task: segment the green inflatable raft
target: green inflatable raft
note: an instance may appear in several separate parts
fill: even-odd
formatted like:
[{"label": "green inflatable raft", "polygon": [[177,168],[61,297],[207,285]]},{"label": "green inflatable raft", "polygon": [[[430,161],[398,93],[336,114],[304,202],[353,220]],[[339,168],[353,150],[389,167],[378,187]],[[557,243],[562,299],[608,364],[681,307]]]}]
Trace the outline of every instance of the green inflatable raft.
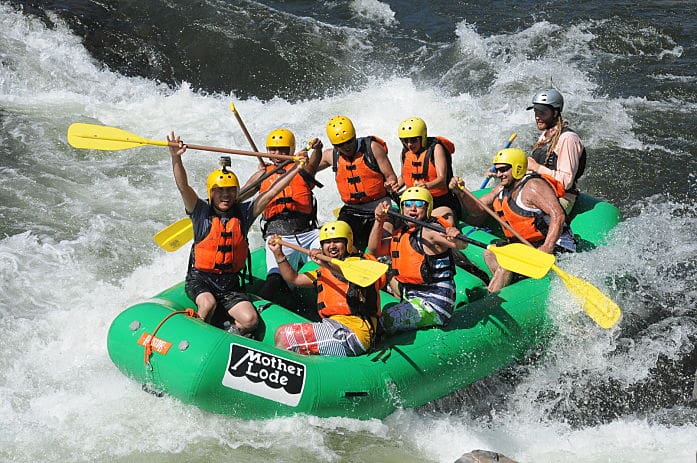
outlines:
[{"label": "green inflatable raft", "polygon": [[[505,288],[498,295],[489,295],[482,279],[458,268],[456,280],[458,300],[451,323],[446,327],[409,332],[386,338],[367,355],[352,358],[305,356],[274,348],[274,331],[278,325],[308,320],[299,313],[314,313],[314,294],[302,294],[306,305],[295,312],[261,299],[254,301],[262,320],[257,340],[244,338],[207,324],[186,313],[195,305],[185,294],[183,282],[125,310],[114,320],[108,333],[108,352],[113,362],[123,373],[144,385],[148,390],[166,394],[209,411],[247,419],[258,419],[297,414],[309,414],[322,417],[341,416],[363,419],[385,417],[397,409],[418,407],[467,386],[520,359],[552,334],[552,326],[547,311],[552,276],[548,275],[539,280],[523,279]],[[582,251],[603,244],[608,231],[618,223],[620,216],[615,206],[582,194],[574,207],[572,229],[579,237]],[[254,281],[248,290],[252,294],[265,275],[264,249],[252,252]],[[467,226],[462,231],[473,239],[488,243],[499,238],[494,234]],[[469,246],[463,251],[478,268],[486,269],[481,248]],[[395,298],[383,292],[382,305],[396,302]]]}]

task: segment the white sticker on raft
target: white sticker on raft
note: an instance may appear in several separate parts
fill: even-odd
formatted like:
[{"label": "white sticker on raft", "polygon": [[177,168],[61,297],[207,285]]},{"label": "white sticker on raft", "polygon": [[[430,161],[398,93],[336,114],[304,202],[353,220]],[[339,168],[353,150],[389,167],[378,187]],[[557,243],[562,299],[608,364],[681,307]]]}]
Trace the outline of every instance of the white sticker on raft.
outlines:
[{"label": "white sticker on raft", "polygon": [[230,343],[230,358],[221,383],[225,386],[294,407],[300,402],[305,383],[305,368],[303,364],[279,357],[238,344]]}]

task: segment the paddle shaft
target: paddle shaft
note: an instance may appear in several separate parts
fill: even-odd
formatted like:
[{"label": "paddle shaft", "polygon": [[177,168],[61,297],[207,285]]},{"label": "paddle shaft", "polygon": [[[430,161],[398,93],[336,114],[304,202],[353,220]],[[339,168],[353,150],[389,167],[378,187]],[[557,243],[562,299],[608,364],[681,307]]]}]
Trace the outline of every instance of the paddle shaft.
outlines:
[{"label": "paddle shaft", "polygon": [[[311,255],[309,250],[300,246],[287,242],[283,240],[278,240],[279,243],[284,246],[292,249],[306,254]],[[333,258],[326,256],[322,254],[318,254],[316,257],[320,260],[330,263],[334,260]]]},{"label": "paddle shaft", "polygon": [[[412,222],[420,226],[439,232],[443,233],[446,231],[442,226],[412,218],[403,214],[397,212],[391,209],[388,209],[388,214],[406,221]],[[473,245],[486,249],[488,245],[472,239],[462,234],[458,234],[455,238]]]},{"label": "paddle shaft", "polygon": [[[265,157],[275,159],[289,160],[294,161],[296,157],[288,155],[276,155],[251,151],[239,150],[235,149],[198,145],[183,143],[187,148],[191,149],[232,154],[260,157],[261,158]],[[167,142],[167,146],[178,147],[180,143],[174,142]]]},{"label": "paddle shaft", "polygon": [[[621,309],[597,288],[588,282],[576,276],[569,274],[561,269],[552,262],[551,268],[561,279],[569,292],[583,302],[583,309],[599,326],[605,329],[609,329],[616,324],[621,316]],[[465,188],[461,188],[464,192],[479,203],[486,211],[491,216],[503,227],[510,231],[518,239],[529,247],[534,248],[532,244],[520,235],[516,230],[503,220],[492,210],[488,207],[478,198]]]},{"label": "paddle shaft", "polygon": [[[248,142],[253,150],[253,151],[257,152],[259,151],[245,125],[235,106],[231,101],[229,106],[236,119]],[[260,158],[260,166],[265,166],[264,162]]]},{"label": "paddle shaft", "polygon": [[263,181],[270,176],[276,173],[283,171],[286,166],[293,161],[287,160],[276,166],[276,167],[272,170],[263,174],[261,177],[249,185],[248,185],[239,192],[238,197],[241,197],[250,191],[258,188]]},{"label": "paddle shaft", "polygon": [[[230,102],[230,108],[239,124],[246,138],[253,150],[257,152],[259,151],[246,127],[233,102]],[[302,170],[298,173],[307,181],[313,183],[319,188],[323,188],[325,186],[318,181],[312,176],[307,173],[307,171]],[[260,157],[260,167],[265,167],[266,165]],[[275,156],[267,155],[268,158],[272,158]]]},{"label": "paddle shaft", "polygon": [[468,190],[462,186],[461,190],[472,199],[474,200],[492,217],[503,227],[509,231],[520,241],[525,244],[529,246],[534,246],[528,241],[518,232],[506,222],[501,219],[497,214],[483,203],[480,198],[477,197]]},{"label": "paddle shaft", "polygon": [[[509,139],[504,145],[504,149],[509,148],[517,136],[517,133],[513,133]],[[483,181],[479,188],[480,189],[485,189],[490,179],[490,177],[486,177]],[[490,172],[494,172],[495,168],[493,166],[490,168]]]}]

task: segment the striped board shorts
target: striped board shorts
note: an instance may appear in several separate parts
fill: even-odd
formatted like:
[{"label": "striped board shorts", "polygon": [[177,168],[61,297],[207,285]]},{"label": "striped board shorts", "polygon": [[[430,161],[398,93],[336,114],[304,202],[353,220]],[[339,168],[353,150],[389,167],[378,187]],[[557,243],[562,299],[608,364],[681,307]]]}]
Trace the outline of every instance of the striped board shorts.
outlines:
[{"label": "striped board shorts", "polygon": [[319,322],[311,323],[296,323],[283,325],[278,328],[277,336],[282,336],[291,350],[300,354],[309,355],[344,356],[356,356],[364,354],[366,351],[354,332],[343,324],[326,317]]}]

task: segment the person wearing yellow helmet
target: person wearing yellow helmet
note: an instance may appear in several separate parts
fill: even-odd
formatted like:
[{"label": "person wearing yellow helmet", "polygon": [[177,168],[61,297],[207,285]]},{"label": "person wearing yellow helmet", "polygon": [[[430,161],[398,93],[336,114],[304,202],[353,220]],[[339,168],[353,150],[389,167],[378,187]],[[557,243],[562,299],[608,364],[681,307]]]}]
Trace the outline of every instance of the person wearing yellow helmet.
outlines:
[{"label": "person wearing yellow helmet", "polygon": [[[189,184],[187,173],[182,161],[182,156],[188,148],[173,132],[165,138],[170,142],[176,142],[179,146],[169,146],[175,182],[182,198],[186,212],[192,220],[194,231],[194,243],[192,247],[185,287],[186,293],[197,306],[199,316],[207,322],[222,327],[225,321],[232,322],[231,331],[244,335],[251,335],[257,326],[258,320],[257,312],[247,296],[241,290],[240,272],[244,269],[249,250],[247,242],[247,235],[249,228],[255,219],[278,193],[289,184],[302,166],[301,161],[277,182],[272,188],[252,201],[238,202],[239,179],[230,169],[230,159],[223,157],[222,168],[211,172],[207,179],[206,186],[208,201],[203,200]],[[217,306],[222,306],[224,310],[216,311]]]},{"label": "person wearing yellow helmet", "polygon": [[431,192],[434,202],[435,215],[442,216],[454,215],[454,223],[458,221],[461,215],[460,204],[457,198],[449,189],[449,181],[453,177],[452,156],[455,150],[454,144],[445,137],[428,137],[426,124],[423,119],[416,117],[411,117],[402,121],[398,127],[398,136],[403,146],[401,158],[402,167],[401,174],[398,178],[398,190],[405,186],[409,188],[414,186],[426,188]]},{"label": "person wearing yellow helmet", "polygon": [[[342,221],[332,221],[324,224],[320,229],[320,237],[321,249],[315,249],[311,251],[313,261],[320,265],[318,269],[298,274],[285,257],[278,235],[272,236],[268,241],[268,245],[276,257],[281,274],[288,283],[302,287],[315,287],[317,291],[317,306],[321,322],[293,323],[279,326],[275,333],[275,343],[277,347],[308,355],[358,356],[368,351],[374,343],[377,325],[377,319],[380,314],[380,288],[387,282],[384,276],[368,287],[361,287],[345,279],[340,269],[317,258],[318,253],[339,260],[360,258],[361,254],[353,247],[353,233],[349,225]],[[373,256],[367,255],[363,258],[375,260]]]},{"label": "person wearing yellow helmet", "polygon": [[410,222],[392,224],[388,219],[389,202],[384,202],[374,209],[375,221],[369,238],[368,249],[371,254],[391,257],[391,268],[398,285],[401,302],[384,307],[380,323],[387,334],[433,326],[444,326],[448,324],[454,308],[455,296],[455,261],[454,252],[467,246],[464,241],[455,239],[461,233],[448,218],[431,216],[433,205],[433,197],[427,189],[420,187],[410,187],[400,196],[400,207],[402,214],[417,221],[437,223],[444,228],[444,232],[438,232]]},{"label": "person wearing yellow helmet", "polygon": [[373,211],[376,205],[389,198],[390,193],[396,192],[397,177],[387,155],[387,144],[377,136],[357,137],[353,123],[348,117],[341,115],[330,118],[326,126],[326,133],[333,147],[324,151],[321,159],[317,166],[317,172],[331,166],[335,174],[335,179],[340,196],[344,204],[339,213],[339,219],[349,223],[353,231],[356,247],[364,250],[373,222]]},{"label": "person wearing yellow helmet", "polygon": [[532,104],[526,110],[534,110],[534,116],[537,129],[542,132],[532,148],[532,152],[528,160],[528,169],[532,172],[549,175],[555,178],[563,184],[566,192],[560,200],[565,211],[570,214],[579,192],[577,184],[585,169],[586,161],[586,150],[577,133],[570,129],[567,122],[563,120],[562,115],[564,100],[560,92],[555,89],[546,89],[539,92],[533,97]]},{"label": "person wearing yellow helmet", "polygon": [[[316,201],[312,190],[317,183],[314,179],[314,169],[322,154],[322,142],[317,140],[307,164],[300,170],[298,175],[270,201],[261,214],[261,225],[262,235],[265,241],[271,235],[278,234],[285,240],[306,248],[319,248],[319,233],[316,216]],[[266,258],[267,278],[257,294],[261,297],[288,308],[297,304],[295,296],[281,276],[273,254],[267,245],[266,250]],[[252,191],[262,194],[270,190],[283,175],[293,168],[292,162],[271,157],[273,164],[267,164],[250,178],[248,184],[258,184]],[[278,128],[270,131],[266,138],[267,153],[274,155],[291,155],[295,153],[296,139],[292,131],[286,128]],[[293,268],[300,268],[308,259],[307,254],[287,248],[283,249]],[[304,145],[301,152],[306,153],[307,149]]]},{"label": "person wearing yellow helmet", "polygon": [[[566,215],[558,199],[564,195],[563,184],[550,176],[542,176],[528,172],[528,158],[523,150],[516,148],[507,148],[499,151],[493,159],[494,172],[500,183],[480,199],[482,203],[493,210],[521,236],[543,252],[549,253],[565,251],[574,252],[576,248],[574,236],[566,221]],[[495,255],[489,251],[485,251],[484,258],[493,275],[488,286],[490,292],[495,293],[511,282],[512,274],[498,265]],[[508,229],[503,230],[510,241],[515,237]]]}]

